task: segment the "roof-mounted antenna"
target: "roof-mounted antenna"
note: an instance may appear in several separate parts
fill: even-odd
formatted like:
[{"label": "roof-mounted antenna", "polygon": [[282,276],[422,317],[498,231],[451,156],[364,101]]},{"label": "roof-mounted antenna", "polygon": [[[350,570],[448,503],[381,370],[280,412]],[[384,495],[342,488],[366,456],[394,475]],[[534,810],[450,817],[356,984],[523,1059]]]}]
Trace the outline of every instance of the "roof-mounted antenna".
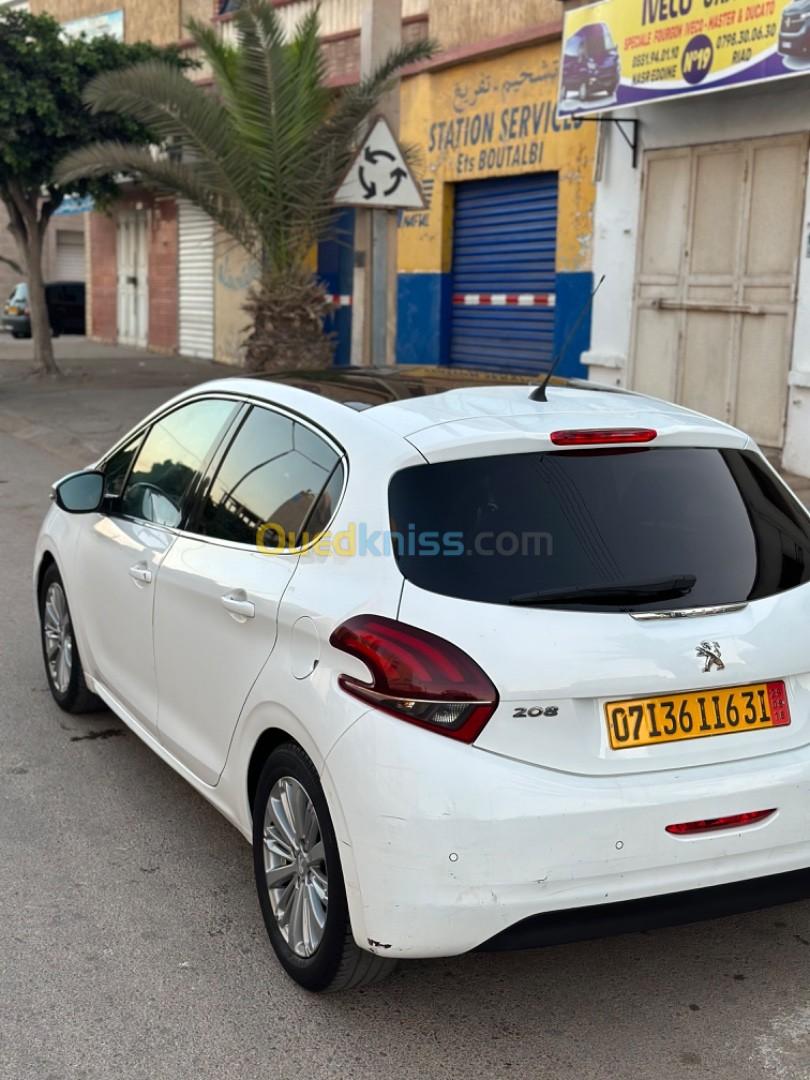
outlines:
[{"label": "roof-mounted antenna", "polygon": [[592,306],[594,299],[605,279],[605,275],[603,274],[582,308],[575,322],[571,328],[559,352],[553,359],[550,367],[542,382],[530,395],[530,400],[547,402],[546,388],[555,371],[565,356],[572,341],[580,327],[582,322]]}]

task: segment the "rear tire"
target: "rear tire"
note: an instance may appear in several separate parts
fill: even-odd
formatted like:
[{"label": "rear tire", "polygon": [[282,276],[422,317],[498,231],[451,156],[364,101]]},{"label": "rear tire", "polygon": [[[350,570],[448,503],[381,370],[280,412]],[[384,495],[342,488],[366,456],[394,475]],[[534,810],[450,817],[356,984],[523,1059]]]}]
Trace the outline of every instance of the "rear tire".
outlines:
[{"label": "rear tire", "polygon": [[44,573],[39,592],[40,633],[47,681],[51,694],[59,707],[70,714],[101,711],[105,708],[103,702],[88,689],[83,675],[81,661],[75,638],[72,619],[62,580],[56,565],[52,563]]},{"label": "rear tire", "polygon": [[[353,940],[337,843],[321,784],[315,766],[300,746],[292,742],[281,745],[269,756],[259,779],[253,812],[253,845],[255,878],[260,905],[271,944],[287,974],[303,988],[315,992],[347,990],[379,982],[395,970],[396,961],[361,950]],[[268,886],[268,875],[275,884]]]}]

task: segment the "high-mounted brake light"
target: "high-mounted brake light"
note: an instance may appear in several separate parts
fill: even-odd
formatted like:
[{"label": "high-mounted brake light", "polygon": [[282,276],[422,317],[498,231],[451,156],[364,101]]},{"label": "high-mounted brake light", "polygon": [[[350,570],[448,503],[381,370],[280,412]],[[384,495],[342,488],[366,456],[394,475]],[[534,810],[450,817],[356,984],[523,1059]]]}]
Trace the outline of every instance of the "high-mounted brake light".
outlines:
[{"label": "high-mounted brake light", "polygon": [[775,808],[770,809],[684,823],[666,826],[666,831],[672,835],[684,836],[748,826],[763,821],[775,813]]},{"label": "high-mounted brake light", "polygon": [[335,648],[358,658],[368,667],[373,681],[366,682],[346,674],[340,675],[338,681],[342,689],[362,701],[398,718],[466,743],[473,743],[494,712],[499,700],[497,690],[478,664],[458,647],[429,632],[381,616],[361,615],[350,619],[333,632],[329,641]]},{"label": "high-mounted brake light", "polygon": [[634,428],[612,428],[610,429],[578,429],[554,431],[550,436],[551,441],[554,445],[565,446],[585,446],[590,445],[644,443],[650,442],[657,437],[657,431],[652,429]]}]

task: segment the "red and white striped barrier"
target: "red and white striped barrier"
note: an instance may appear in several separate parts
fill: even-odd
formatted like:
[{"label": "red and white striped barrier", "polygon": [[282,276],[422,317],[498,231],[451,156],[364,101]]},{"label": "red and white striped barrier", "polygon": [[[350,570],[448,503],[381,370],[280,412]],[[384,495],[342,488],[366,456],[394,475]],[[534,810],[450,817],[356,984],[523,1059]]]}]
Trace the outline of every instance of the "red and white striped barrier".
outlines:
[{"label": "red and white striped barrier", "polygon": [[347,307],[352,305],[352,296],[349,294],[327,294],[326,298],[334,307]]},{"label": "red and white striped barrier", "polygon": [[453,305],[474,306],[494,306],[555,307],[556,301],[555,294],[517,293],[477,293],[463,294],[459,293],[452,296]]}]

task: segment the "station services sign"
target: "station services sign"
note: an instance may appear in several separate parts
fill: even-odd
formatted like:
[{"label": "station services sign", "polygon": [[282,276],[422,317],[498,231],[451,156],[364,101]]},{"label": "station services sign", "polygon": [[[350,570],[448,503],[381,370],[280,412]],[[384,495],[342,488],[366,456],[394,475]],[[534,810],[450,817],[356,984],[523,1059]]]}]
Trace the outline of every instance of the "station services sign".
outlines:
[{"label": "station services sign", "polygon": [[712,91],[810,73],[810,0],[601,0],[597,3],[566,12],[559,92],[559,114],[567,115],[594,113],[691,94]]}]

